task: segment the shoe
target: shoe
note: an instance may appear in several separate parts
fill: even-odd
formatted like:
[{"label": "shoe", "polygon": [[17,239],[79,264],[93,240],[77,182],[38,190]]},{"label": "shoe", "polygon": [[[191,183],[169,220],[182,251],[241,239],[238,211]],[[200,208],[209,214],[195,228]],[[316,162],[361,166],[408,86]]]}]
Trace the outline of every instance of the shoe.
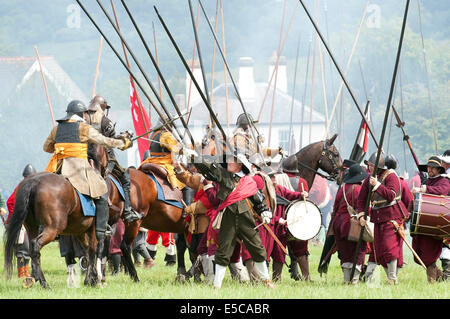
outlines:
[{"label": "shoe", "polygon": [[145,258],[144,261],[144,265],[145,269],[148,269],[154,266],[155,264],[154,260],[151,258]]},{"label": "shoe", "polygon": [[269,279],[267,279],[263,281],[263,284],[268,288],[272,289],[276,288],[275,284]]},{"label": "shoe", "polygon": [[142,215],[138,213],[130,208],[126,210],[124,209],[122,214],[122,218],[125,223],[131,223],[140,220],[142,217]]}]

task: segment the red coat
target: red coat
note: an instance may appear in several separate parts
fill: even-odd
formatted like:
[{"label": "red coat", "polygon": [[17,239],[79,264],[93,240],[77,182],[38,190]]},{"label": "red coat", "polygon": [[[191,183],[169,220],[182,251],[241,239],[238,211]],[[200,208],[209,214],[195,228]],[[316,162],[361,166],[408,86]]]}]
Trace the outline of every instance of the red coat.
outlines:
[{"label": "red coat", "polygon": [[17,188],[18,187],[16,187],[13,192],[8,199],[6,203],[8,210],[8,216],[6,220],[6,224],[8,224],[9,221],[12,214],[14,210],[15,204],[15,199],[16,201],[15,195]]},{"label": "red coat", "polygon": [[[404,218],[409,216],[405,206],[400,199],[396,204],[386,207],[378,209],[371,208],[370,219],[374,224],[374,239],[373,246],[377,263],[387,267],[387,262],[398,259],[397,263],[398,267],[402,267],[403,263],[403,242],[390,221],[394,219],[400,226]],[[383,183],[374,191],[389,203],[392,202],[401,189],[401,185],[399,179],[395,173],[390,173],[385,179]],[[357,208],[358,212],[364,212],[369,189],[369,176],[363,182],[357,203]]]},{"label": "red coat", "polygon": [[[354,261],[354,256],[356,249],[357,243],[352,241],[347,240],[350,227],[350,214],[348,210],[347,204],[344,198],[344,190],[347,201],[349,205],[355,208],[361,188],[361,185],[357,184],[344,184],[339,190],[336,196],[333,209],[335,215],[332,227],[339,254],[338,255],[341,264]],[[363,263],[367,246],[363,243],[360,248],[357,264],[360,265]]]},{"label": "red coat", "polygon": [[[425,235],[412,235],[412,246],[423,262],[427,267],[436,262],[440,255],[442,250],[442,239],[435,239],[434,237]],[[426,193],[437,195],[449,195],[450,191],[450,182],[447,178],[442,176],[439,176],[435,178],[428,178],[426,185]],[[414,260],[417,264],[420,264],[418,260],[415,257]]]}]

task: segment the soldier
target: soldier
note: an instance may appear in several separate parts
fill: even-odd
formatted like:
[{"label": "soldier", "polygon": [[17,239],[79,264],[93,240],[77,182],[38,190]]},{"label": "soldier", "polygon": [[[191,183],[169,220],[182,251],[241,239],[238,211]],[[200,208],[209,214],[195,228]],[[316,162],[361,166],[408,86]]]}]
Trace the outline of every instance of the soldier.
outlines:
[{"label": "soldier", "polygon": [[114,147],[123,150],[133,146],[129,136],[122,135],[117,138],[109,138],[102,135],[95,129],[85,122],[83,118],[84,114],[87,110],[86,106],[80,100],[73,100],[68,105],[66,111],[67,115],[57,121],[58,125],[52,129],[43,146],[44,151],[50,153],[54,153],[46,169],[47,172],[52,172],[60,174],[67,178],[74,188],[82,194],[90,196],[94,201],[96,207],[95,222],[95,230],[97,239],[101,244],[104,238],[108,219],[108,189],[105,180],[90,165],[87,160],[87,147],[88,143],[100,144],[108,148]]},{"label": "soldier", "polygon": [[[436,262],[442,251],[442,239],[437,239],[432,236],[422,235],[413,235],[412,246],[427,268],[426,272],[428,281],[432,282],[443,279],[446,279],[446,277],[436,264]],[[416,194],[420,192],[424,193],[449,196],[450,194],[450,180],[443,175],[445,173],[445,169],[442,165],[441,159],[437,156],[430,156],[426,165],[419,165],[419,170],[428,172],[428,178],[426,184],[412,189],[412,193]],[[418,263],[416,257],[414,262]]]},{"label": "soldier", "polygon": [[[141,165],[148,163],[156,164],[162,166],[167,172],[167,178],[172,188],[182,190],[185,186],[182,182],[177,179],[174,168],[174,157],[182,151],[182,146],[178,142],[170,131],[165,126],[161,126],[161,129],[154,131],[150,138],[149,152],[150,151],[149,157],[144,160]],[[168,121],[164,119],[160,119],[159,124],[167,123]]]},{"label": "soldier", "polygon": [[231,256],[235,248],[237,237],[241,238],[251,255],[260,276],[266,286],[270,288],[275,287],[270,278],[266,262],[267,254],[255,227],[254,211],[260,216],[264,223],[269,223],[272,217],[272,213],[267,210],[264,195],[258,191],[256,183],[249,174],[251,170],[251,165],[248,161],[243,153],[236,150],[228,156],[229,162],[216,163],[208,164],[200,158],[196,158],[195,165],[200,173],[206,178],[211,179],[219,184],[219,190],[216,197],[222,202],[216,210],[217,214],[211,221],[216,229],[220,227],[217,249],[215,256],[215,275],[213,284],[215,288],[220,288]]},{"label": "soldier", "polygon": [[[24,226],[22,224],[22,229],[16,243],[14,248],[17,259],[18,278],[24,278],[24,287],[30,287],[34,282],[34,278],[30,274],[29,270],[30,252],[30,245],[28,235],[26,231]],[[7,224],[11,217],[14,210],[16,197],[15,192],[16,194],[17,186],[13,192],[8,199],[6,203],[8,208],[9,214],[5,224]],[[31,164],[27,164],[24,169],[22,175],[24,179],[36,173],[35,168]]]},{"label": "soldier", "polygon": [[[237,148],[245,152],[246,156],[249,157],[255,154],[259,153],[257,146],[250,131],[251,129],[246,116],[244,112],[238,116],[236,123],[236,128],[231,139],[230,143],[232,147]],[[272,158],[279,154],[283,155],[283,151],[281,147],[277,148],[265,148],[261,148],[261,152],[264,157],[268,157]],[[248,116],[253,125],[258,122],[253,120],[251,115],[249,113]],[[258,135],[258,143],[260,146],[263,142],[262,138]]]},{"label": "soldier", "polygon": [[365,220],[360,218],[364,215],[367,198],[369,195],[369,183],[373,188],[373,192],[371,200],[370,221],[374,223],[374,238],[373,247],[375,251],[376,262],[384,267],[388,280],[388,284],[397,284],[398,281],[397,276],[398,268],[403,266],[402,249],[403,242],[392,222],[394,222],[403,227],[403,223],[408,217],[408,213],[405,206],[401,200],[401,185],[400,180],[394,170],[386,169],[384,153],[380,155],[378,167],[375,167],[377,153],[374,152],[369,159],[363,162],[368,166],[371,175],[375,169],[377,177],[369,176],[363,182],[358,198],[356,207],[361,225],[365,225]]},{"label": "soldier", "polygon": [[[122,215],[122,219],[127,223],[133,222],[142,218],[142,215],[132,209],[130,197],[130,180],[129,169],[124,169],[118,162],[115,155],[114,150],[109,148],[107,151],[108,164],[106,170],[105,177],[110,173],[118,179],[122,185],[125,197],[124,200],[124,207]],[[109,110],[111,107],[107,102],[104,97],[97,95],[90,102],[85,118],[88,123],[106,137],[113,138],[116,136],[115,128],[115,124],[109,119],[105,113],[105,110]]]}]

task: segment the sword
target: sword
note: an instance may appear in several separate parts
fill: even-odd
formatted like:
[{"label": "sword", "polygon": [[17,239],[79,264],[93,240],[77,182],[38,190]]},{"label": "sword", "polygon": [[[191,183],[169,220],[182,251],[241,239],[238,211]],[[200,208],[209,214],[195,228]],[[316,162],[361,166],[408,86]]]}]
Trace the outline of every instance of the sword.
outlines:
[{"label": "sword", "polygon": [[410,245],[408,241],[405,238],[405,236],[403,230],[398,224],[396,221],[392,220],[390,222],[392,223],[396,231],[400,236],[406,244],[416,258],[425,269],[426,270],[427,268],[423,262],[414,250]]}]

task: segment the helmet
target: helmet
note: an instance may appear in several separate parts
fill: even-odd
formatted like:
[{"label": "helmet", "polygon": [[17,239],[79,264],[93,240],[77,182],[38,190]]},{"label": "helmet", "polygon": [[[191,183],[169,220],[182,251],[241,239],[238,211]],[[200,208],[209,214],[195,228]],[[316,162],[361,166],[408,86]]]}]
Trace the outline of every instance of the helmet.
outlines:
[{"label": "helmet", "polygon": [[[376,159],[377,155],[377,152],[374,152],[369,158],[368,160],[364,160],[364,163],[367,165],[371,164],[369,165],[375,166]],[[379,159],[378,166],[379,169],[387,169],[387,167],[385,165],[385,157],[383,152],[382,152]]]},{"label": "helmet", "polygon": [[397,169],[398,163],[398,162],[393,154],[390,154],[386,156],[385,160],[385,164],[388,169]]},{"label": "helmet", "polygon": [[97,111],[98,107],[101,107],[103,111],[106,109],[108,109],[112,107],[109,105],[108,104],[104,97],[99,95],[96,95],[95,97],[91,99],[88,109],[90,111]]},{"label": "helmet", "polygon": [[281,164],[281,168],[283,172],[288,173],[297,174],[299,173],[298,168],[298,161],[296,156],[294,155],[292,155],[282,160]]},{"label": "helmet", "polygon": [[[239,115],[236,122],[236,126],[239,127],[243,127],[249,124],[247,118],[246,114],[244,113],[243,113]],[[253,123],[257,123],[258,121],[253,120],[252,116],[249,113],[248,115],[248,119]]]},{"label": "helmet", "polygon": [[36,171],[34,167],[30,164],[27,164],[24,169],[22,174],[24,178],[28,176],[36,173]]},{"label": "helmet", "polygon": [[64,117],[56,121],[59,121],[57,122],[68,120],[72,115],[76,114],[80,116],[82,115],[82,113],[87,111],[87,109],[84,103],[78,100],[72,100],[68,105],[66,111],[67,115]]}]

